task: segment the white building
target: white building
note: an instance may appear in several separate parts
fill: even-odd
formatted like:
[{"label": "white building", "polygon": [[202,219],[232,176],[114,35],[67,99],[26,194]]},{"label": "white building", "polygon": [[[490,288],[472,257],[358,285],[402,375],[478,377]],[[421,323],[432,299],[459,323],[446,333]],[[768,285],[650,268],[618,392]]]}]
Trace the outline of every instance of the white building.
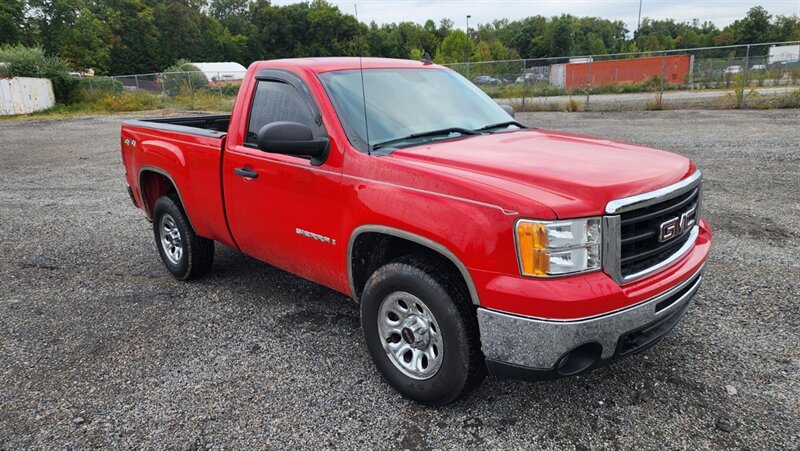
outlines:
[{"label": "white building", "polygon": [[219,82],[226,81],[243,80],[247,69],[239,63],[233,62],[216,62],[194,63],[193,61],[192,65],[196,67],[202,72],[210,82]]}]

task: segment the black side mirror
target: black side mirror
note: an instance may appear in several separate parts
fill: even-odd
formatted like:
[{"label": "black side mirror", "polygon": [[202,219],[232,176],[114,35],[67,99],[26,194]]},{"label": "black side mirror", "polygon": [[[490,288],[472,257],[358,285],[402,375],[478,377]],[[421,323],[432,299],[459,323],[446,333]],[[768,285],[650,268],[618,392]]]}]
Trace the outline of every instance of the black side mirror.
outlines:
[{"label": "black side mirror", "polygon": [[259,149],[265,152],[311,157],[311,164],[317,166],[324,162],[329,152],[329,140],[325,138],[314,139],[312,130],[308,126],[296,122],[282,121],[265,124],[257,133],[257,144]]},{"label": "black side mirror", "polygon": [[508,104],[502,104],[500,105],[503,110],[505,110],[513,119],[515,116],[515,112],[513,106]]}]

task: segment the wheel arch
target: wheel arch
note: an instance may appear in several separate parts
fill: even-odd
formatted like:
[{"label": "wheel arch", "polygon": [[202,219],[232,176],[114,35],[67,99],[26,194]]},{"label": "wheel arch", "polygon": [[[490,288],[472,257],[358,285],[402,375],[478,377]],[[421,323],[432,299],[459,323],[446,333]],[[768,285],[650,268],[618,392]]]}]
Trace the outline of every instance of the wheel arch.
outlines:
[{"label": "wheel arch", "polygon": [[362,225],[353,230],[348,241],[347,254],[347,273],[350,292],[353,299],[358,303],[365,283],[369,275],[367,274],[362,283],[359,276],[356,272],[354,257],[355,247],[360,237],[366,234],[374,234],[404,240],[413,244],[427,249],[450,263],[459,273],[465,284],[472,304],[480,305],[478,292],[467,268],[453,252],[442,244],[430,239],[404,230],[382,225]]},{"label": "wheel arch", "polygon": [[[160,168],[149,166],[142,166],[139,171],[138,176],[138,186],[144,212],[148,219],[152,220],[153,209],[158,198],[171,192],[175,192],[191,226],[192,224],[191,218],[186,210],[186,206],[177,184],[172,176],[166,171]],[[151,188],[151,184],[155,184],[155,188]]]}]

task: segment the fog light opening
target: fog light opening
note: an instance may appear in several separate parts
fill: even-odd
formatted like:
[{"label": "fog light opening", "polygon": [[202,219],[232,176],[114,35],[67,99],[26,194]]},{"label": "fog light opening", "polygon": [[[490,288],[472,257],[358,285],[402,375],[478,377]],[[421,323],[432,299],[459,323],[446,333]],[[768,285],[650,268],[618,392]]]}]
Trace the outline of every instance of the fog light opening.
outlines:
[{"label": "fog light opening", "polygon": [[578,374],[588,369],[592,366],[599,360],[602,353],[602,345],[597,342],[590,342],[579,346],[564,354],[559,360],[556,366],[556,370],[559,375],[566,376]]}]

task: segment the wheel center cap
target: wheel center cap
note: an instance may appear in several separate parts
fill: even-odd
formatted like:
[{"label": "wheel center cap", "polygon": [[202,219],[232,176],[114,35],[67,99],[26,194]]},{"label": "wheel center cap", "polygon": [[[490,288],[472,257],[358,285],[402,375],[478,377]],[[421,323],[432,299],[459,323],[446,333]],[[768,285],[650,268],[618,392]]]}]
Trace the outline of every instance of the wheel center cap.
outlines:
[{"label": "wheel center cap", "polygon": [[429,324],[425,319],[415,315],[411,315],[403,321],[403,328],[401,331],[401,335],[404,341],[415,348],[425,348],[430,341]]},{"label": "wheel center cap", "polygon": [[410,329],[406,327],[402,329],[401,333],[402,337],[406,343],[410,344],[414,344],[415,338],[414,334],[411,329]]}]

